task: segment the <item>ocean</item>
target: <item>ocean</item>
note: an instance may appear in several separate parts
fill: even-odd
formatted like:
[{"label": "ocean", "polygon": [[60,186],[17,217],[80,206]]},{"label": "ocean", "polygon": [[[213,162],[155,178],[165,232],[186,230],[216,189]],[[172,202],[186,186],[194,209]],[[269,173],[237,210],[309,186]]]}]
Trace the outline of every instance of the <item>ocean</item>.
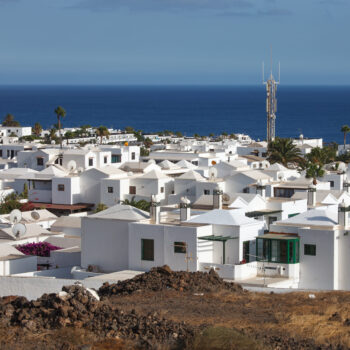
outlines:
[{"label": "ocean", "polygon": [[[56,121],[54,110],[59,104],[66,109],[67,115],[63,122],[63,127],[72,127],[87,124],[94,126],[104,125],[108,127],[119,128],[130,126],[148,132],[164,130],[180,131],[185,135],[192,135],[196,133],[200,135],[227,133],[245,133],[256,139],[264,140],[266,136],[265,87],[261,86],[137,86],[0,86],[0,120],[8,113],[12,114],[24,125],[32,125],[38,121],[46,128],[51,127]],[[301,86],[286,86],[280,85],[277,92],[278,106],[276,125],[276,135],[283,137],[297,137],[302,133],[305,138],[322,137],[327,142],[343,143],[343,136],[340,131],[341,125],[350,124],[350,86]]]}]

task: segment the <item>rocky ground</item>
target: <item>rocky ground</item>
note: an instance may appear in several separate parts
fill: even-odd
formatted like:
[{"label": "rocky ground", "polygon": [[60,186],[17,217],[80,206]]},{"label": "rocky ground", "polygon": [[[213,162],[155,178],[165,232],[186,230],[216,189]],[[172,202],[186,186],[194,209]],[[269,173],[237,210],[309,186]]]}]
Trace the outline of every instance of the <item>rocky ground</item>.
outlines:
[{"label": "rocky ground", "polygon": [[209,273],[200,273],[174,272],[165,266],[116,284],[104,284],[97,292],[86,289],[78,285],[64,287],[62,292],[55,294],[45,294],[34,302],[21,297],[5,297],[0,300],[0,349],[13,350],[23,349],[74,350],[133,349],[237,349],[243,350],[266,349],[348,349],[350,345],[350,293],[342,292],[316,293],[314,299],[307,293],[269,294],[246,292],[238,285],[225,282],[213,271]]}]

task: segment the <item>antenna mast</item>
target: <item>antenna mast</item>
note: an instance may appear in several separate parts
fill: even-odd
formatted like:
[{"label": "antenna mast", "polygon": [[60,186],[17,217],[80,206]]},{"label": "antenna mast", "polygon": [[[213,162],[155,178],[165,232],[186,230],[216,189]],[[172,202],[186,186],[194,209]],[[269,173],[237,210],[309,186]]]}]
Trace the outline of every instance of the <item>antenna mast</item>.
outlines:
[{"label": "antenna mast", "polygon": [[[272,48],[271,51],[271,58],[270,56],[271,71],[269,79],[266,81],[263,79],[263,84],[266,85],[266,91],[267,95],[266,100],[267,124],[267,143],[274,141],[275,137],[275,124],[277,108],[277,97],[276,99],[277,86],[280,82],[280,63],[279,66],[279,80],[276,82],[273,76],[272,61]],[[264,69],[263,70],[263,77],[264,79]],[[264,67],[264,63],[263,66]]]}]

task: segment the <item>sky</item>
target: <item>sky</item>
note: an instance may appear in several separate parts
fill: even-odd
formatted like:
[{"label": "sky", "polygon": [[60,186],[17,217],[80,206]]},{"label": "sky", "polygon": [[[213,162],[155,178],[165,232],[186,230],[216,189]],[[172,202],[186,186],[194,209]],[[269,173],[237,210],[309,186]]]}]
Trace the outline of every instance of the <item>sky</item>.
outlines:
[{"label": "sky", "polygon": [[278,63],[281,62],[281,84],[292,85],[350,85],[350,41],[348,37],[350,32],[350,0],[0,0],[0,84],[16,84],[157,85],[189,84],[198,85],[256,85],[262,82],[262,62],[265,61],[266,72],[270,70],[270,52],[272,46],[273,68],[276,76]]}]

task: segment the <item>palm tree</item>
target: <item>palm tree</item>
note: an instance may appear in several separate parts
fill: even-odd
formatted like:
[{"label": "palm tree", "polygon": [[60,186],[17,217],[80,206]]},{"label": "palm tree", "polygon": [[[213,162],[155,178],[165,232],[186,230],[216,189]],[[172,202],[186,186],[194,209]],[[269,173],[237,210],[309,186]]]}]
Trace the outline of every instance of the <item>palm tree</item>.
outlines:
[{"label": "palm tree", "polygon": [[107,207],[104,203],[98,203],[94,212],[97,213],[105,210],[108,209],[108,205]]},{"label": "palm tree", "polygon": [[345,151],[346,143],[346,136],[348,132],[349,134],[350,130],[350,127],[348,125],[344,125],[341,127],[341,131],[344,135],[344,149]]},{"label": "palm tree", "polygon": [[40,136],[42,131],[42,127],[40,123],[36,122],[34,125],[33,129],[33,133],[37,136],[39,137]]},{"label": "palm tree", "polygon": [[104,137],[110,138],[109,137],[109,132],[107,127],[105,126],[100,126],[94,131],[96,131],[96,135],[100,137],[100,144],[102,144],[103,138]]},{"label": "palm tree", "polygon": [[130,200],[126,199],[123,201],[122,202],[123,205],[129,205],[137,208],[147,212],[150,212],[150,207],[151,203],[145,200],[141,200],[137,201],[136,202],[135,197],[131,197],[133,198]]},{"label": "palm tree", "polygon": [[311,163],[311,162],[307,165],[306,170],[306,178],[313,178],[313,184],[316,185],[317,183],[317,178],[323,177],[325,173],[325,171],[320,164]]},{"label": "palm tree", "polygon": [[58,106],[55,110],[56,115],[57,117],[58,123],[58,127],[60,139],[60,148],[62,148],[62,142],[61,125],[61,118],[64,118],[66,116],[66,112],[64,108],[60,106]]},{"label": "palm tree", "polygon": [[14,119],[16,118],[11,114],[7,114],[4,119],[2,123],[2,126],[13,127],[21,126],[20,125],[20,123]]},{"label": "palm tree", "polygon": [[303,164],[304,160],[301,155],[300,150],[296,146],[291,139],[283,138],[276,138],[275,140],[270,142],[268,146],[268,155],[267,160],[271,163],[279,163],[287,167],[289,163],[293,163],[299,165],[299,166]]},{"label": "palm tree", "polygon": [[313,148],[310,153],[307,154],[305,158],[309,161],[309,162],[318,164],[322,166],[329,163],[334,162],[336,159],[336,149],[332,146],[326,146],[322,148],[318,147]]}]

